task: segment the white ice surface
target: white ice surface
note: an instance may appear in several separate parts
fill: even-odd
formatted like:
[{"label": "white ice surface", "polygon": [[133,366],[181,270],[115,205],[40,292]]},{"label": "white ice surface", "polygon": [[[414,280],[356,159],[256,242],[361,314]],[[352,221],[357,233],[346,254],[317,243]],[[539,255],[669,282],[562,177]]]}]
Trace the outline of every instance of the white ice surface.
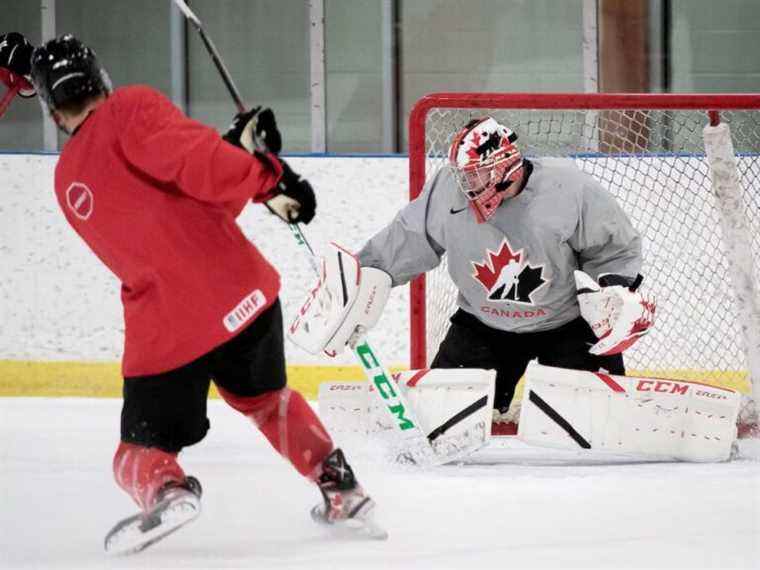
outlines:
[{"label": "white ice surface", "polygon": [[397,568],[466,569],[578,568],[760,568],[760,462],[746,459],[724,464],[631,463],[503,444],[482,451],[470,463],[423,472],[383,465],[366,448],[355,450],[353,464],[360,478],[379,504],[380,518],[391,534],[387,543],[333,540],[311,522],[307,511],[319,498],[315,488],[292,471],[250,424],[219,401],[210,402],[211,430],[205,441],[181,454],[186,471],[197,476],[204,486],[203,513],[197,521],[137,557],[109,558],[102,552],[102,537],[117,519],[134,512],[134,507],[112,480],[110,461],[118,439],[120,400],[51,399],[0,399],[0,568],[81,569],[128,568],[153,569],[173,568],[332,569]]}]

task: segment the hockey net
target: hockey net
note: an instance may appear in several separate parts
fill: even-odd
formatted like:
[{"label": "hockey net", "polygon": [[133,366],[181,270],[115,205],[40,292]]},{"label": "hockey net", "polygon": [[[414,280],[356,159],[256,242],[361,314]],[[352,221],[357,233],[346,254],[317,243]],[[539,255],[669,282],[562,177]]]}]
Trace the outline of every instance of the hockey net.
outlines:
[{"label": "hockey net", "polygon": [[[731,207],[743,218],[747,230],[741,263],[750,283],[757,283],[760,268],[760,95],[710,95],[457,94],[432,94],[420,100],[411,113],[409,138],[411,199],[417,196],[436,169],[444,167],[452,135],[472,118],[489,114],[518,133],[518,145],[526,157],[569,157],[615,196],[643,237],[643,289],[658,299],[657,323],[651,334],[625,353],[629,373],[710,382],[749,391],[748,372],[752,357],[746,330],[758,317],[745,315],[757,302],[753,292],[740,288],[738,295],[727,254],[734,246],[725,243],[702,132],[706,124],[729,123],[740,187]],[[411,367],[420,369],[430,363],[449,326],[448,318],[456,308],[456,291],[447,273],[445,256],[441,266],[411,283]]]}]

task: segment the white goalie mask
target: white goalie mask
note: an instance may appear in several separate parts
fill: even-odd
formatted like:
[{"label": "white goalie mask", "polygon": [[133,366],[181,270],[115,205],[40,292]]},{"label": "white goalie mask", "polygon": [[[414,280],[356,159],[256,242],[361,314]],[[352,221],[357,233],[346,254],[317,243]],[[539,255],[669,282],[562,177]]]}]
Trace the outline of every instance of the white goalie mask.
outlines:
[{"label": "white goalie mask", "polygon": [[455,135],[449,151],[449,164],[453,172],[459,188],[469,201],[479,223],[489,220],[505,197],[505,191],[521,179],[523,164],[522,156],[515,143],[517,136],[513,131],[499,123],[490,116],[472,120]]}]

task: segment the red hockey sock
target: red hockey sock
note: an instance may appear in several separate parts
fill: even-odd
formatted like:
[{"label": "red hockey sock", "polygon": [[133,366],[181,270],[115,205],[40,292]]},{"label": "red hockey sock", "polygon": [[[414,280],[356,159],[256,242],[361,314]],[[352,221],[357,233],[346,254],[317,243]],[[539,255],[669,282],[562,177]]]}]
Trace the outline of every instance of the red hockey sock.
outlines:
[{"label": "red hockey sock", "polygon": [[291,462],[298,472],[305,476],[314,479],[318,476],[322,461],[333,449],[332,440],[319,419],[301,394],[287,387],[253,397],[238,396],[218,387],[219,392],[228,404],[251,419],[280,454]]},{"label": "red hockey sock", "polygon": [[125,442],[121,442],[115,454],[113,461],[113,470],[116,481],[121,488],[127,492],[144,511],[153,506],[157,492],[167,483],[173,481],[182,482],[186,476],[176,460],[177,454],[163,451],[157,448],[151,448]]}]

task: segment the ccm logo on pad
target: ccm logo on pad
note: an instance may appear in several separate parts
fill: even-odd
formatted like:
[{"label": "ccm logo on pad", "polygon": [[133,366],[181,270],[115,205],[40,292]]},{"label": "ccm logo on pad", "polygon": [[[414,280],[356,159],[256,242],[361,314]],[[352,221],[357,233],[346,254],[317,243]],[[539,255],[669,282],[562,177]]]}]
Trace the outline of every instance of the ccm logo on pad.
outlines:
[{"label": "ccm logo on pad", "polygon": [[639,391],[653,391],[662,393],[679,394],[684,395],[688,392],[689,385],[680,384],[675,382],[656,380],[640,380],[635,388]]},{"label": "ccm logo on pad", "polygon": [[66,201],[69,208],[75,215],[78,219],[86,220],[91,216],[94,206],[94,199],[92,191],[83,183],[73,182],[66,191]]}]

